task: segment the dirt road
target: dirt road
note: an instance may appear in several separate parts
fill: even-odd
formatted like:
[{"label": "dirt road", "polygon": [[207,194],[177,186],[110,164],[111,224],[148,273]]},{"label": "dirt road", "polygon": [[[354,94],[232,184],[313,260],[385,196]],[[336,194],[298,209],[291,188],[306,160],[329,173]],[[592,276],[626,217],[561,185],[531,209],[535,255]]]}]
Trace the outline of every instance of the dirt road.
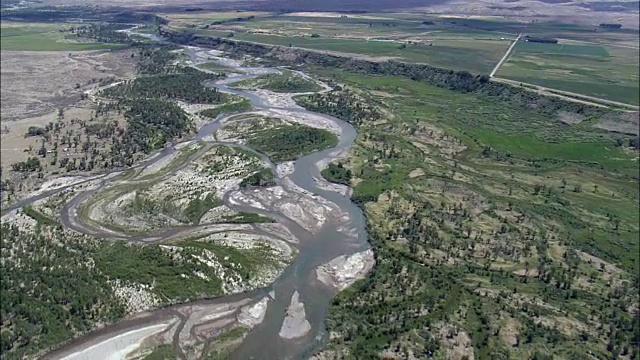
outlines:
[{"label": "dirt road", "polygon": [[508,84],[514,86],[519,86],[523,85],[523,88],[532,91],[548,96],[553,96],[569,101],[597,107],[607,108],[613,106],[625,108],[626,111],[637,111],[640,109],[638,106],[614,101],[581,94],[550,88],[528,83],[496,77],[494,77],[490,80]]},{"label": "dirt road", "polygon": [[509,47],[504,55],[492,71],[489,76],[493,78],[495,74],[502,65],[508,58],[512,52],[515,46],[521,37],[521,32]]}]

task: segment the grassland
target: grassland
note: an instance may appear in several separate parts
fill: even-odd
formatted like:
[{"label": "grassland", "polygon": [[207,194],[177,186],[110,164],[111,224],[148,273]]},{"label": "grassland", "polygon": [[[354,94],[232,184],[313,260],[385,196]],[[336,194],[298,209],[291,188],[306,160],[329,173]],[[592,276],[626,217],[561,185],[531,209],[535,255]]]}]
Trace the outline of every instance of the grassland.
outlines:
[{"label": "grassland", "polygon": [[254,11],[222,11],[206,12],[201,11],[197,12],[163,13],[157,14],[176,24],[188,24],[207,25],[214,22],[231,22],[240,19],[245,19],[249,17],[259,18],[272,15],[271,13]]},{"label": "grassland", "polygon": [[508,38],[515,38],[515,32],[509,30],[504,32],[453,28],[448,24],[431,26],[424,25],[418,18],[407,19],[398,14],[386,14],[386,16],[359,16],[355,15],[330,17],[316,16],[312,14],[262,14],[251,19],[211,24],[205,24],[199,20],[172,20],[172,16],[166,16],[172,27],[194,29],[198,34],[223,37],[233,36],[235,39],[275,45],[300,47],[309,49],[340,52],[383,59],[395,59],[411,62],[427,63],[436,66],[466,70],[475,73],[489,73],[509,46]]},{"label": "grassland", "polygon": [[[443,37],[428,43],[407,43],[377,39],[368,40],[343,38],[314,38],[310,36],[306,37],[240,33],[235,33],[234,39],[275,45],[300,47],[309,49],[339,52],[375,57],[382,59],[394,59],[411,62],[430,64],[434,66],[465,70],[475,73],[489,73],[509,46],[508,42],[497,39],[478,41],[471,38],[467,39],[450,39]],[[227,36],[228,32],[202,31],[204,35]]]},{"label": "grassland", "polygon": [[[371,240],[378,262],[370,277],[337,296],[329,313],[328,328],[334,335],[324,355],[346,358],[387,356],[453,358],[469,357],[482,358],[584,357],[589,352],[600,358],[632,353],[633,331],[639,327],[633,315],[638,303],[638,216],[638,151],[613,145],[618,136],[593,127],[597,119],[588,119],[571,125],[561,122],[562,115],[544,115],[481,96],[456,93],[398,77],[357,75],[314,69],[320,76],[330,77],[359,95],[361,103],[348,105],[360,109],[364,103],[376,104],[383,115],[358,122],[358,136],[352,157],[345,166],[352,175],[353,198],[362,205],[368,221]],[[341,92],[324,94],[334,104]],[[340,181],[350,175],[341,170]],[[614,333],[605,331],[610,325],[617,329]]]},{"label": "grassland", "polygon": [[78,51],[108,49],[114,49],[122,47],[122,45],[91,42],[81,42],[70,36],[64,31],[74,24],[54,24],[32,23],[20,23],[2,22],[0,36],[0,49],[4,51],[6,50],[21,51]]},{"label": "grassland", "polygon": [[638,105],[640,100],[638,61],[639,61],[638,50],[626,47],[574,42],[554,44],[531,43],[522,41],[517,44],[511,57],[500,69],[497,76],[560,90],[572,92],[631,104]]}]

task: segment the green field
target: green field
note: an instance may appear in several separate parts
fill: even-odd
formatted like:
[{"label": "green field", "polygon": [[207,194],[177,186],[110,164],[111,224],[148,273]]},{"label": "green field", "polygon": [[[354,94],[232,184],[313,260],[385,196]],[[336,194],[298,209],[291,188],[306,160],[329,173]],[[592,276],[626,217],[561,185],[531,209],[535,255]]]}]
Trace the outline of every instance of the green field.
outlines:
[{"label": "green field", "polygon": [[[517,81],[635,105],[639,103],[638,34],[628,31],[593,31],[593,26],[545,22],[525,23],[502,18],[463,19],[407,14],[372,14],[354,15],[356,14],[321,16],[286,14],[264,14],[254,19],[204,27],[195,30],[200,34],[268,44],[370,56],[379,60],[390,59],[408,62],[429,64],[437,67],[467,71],[480,74],[489,74],[518,32],[534,37],[549,37],[562,39],[558,45],[520,41],[510,59],[500,68],[497,76]],[[175,25],[184,27],[185,21],[179,21]]]},{"label": "green field", "polygon": [[0,33],[0,50],[27,51],[77,51],[107,49],[113,49],[121,47],[123,45],[111,44],[106,44],[90,42],[79,42],[72,39],[66,39],[65,36],[70,34],[59,31],[72,26],[72,24],[65,25],[59,24],[35,24],[11,23],[3,22]]},{"label": "green field", "polygon": [[[436,40],[431,47],[425,44],[404,44],[392,41],[325,38],[297,37],[288,37],[272,35],[246,34],[237,33],[232,39],[284,46],[291,46],[309,49],[332,51],[376,57],[383,59],[392,59],[403,61],[428,64],[434,66],[468,71],[474,73],[489,73],[498,61],[508,46],[508,42],[497,40],[486,40],[482,41],[450,39]],[[202,32],[204,34],[224,37],[228,33]]]},{"label": "green field", "polygon": [[600,98],[636,105],[640,103],[639,76],[638,63],[639,59],[638,50],[617,46],[611,46],[591,44],[550,44],[523,42],[518,42],[511,57],[500,69],[497,75],[509,79]]},{"label": "green field", "polygon": [[609,56],[609,53],[605,47],[597,45],[585,44],[568,44],[560,43],[556,44],[548,43],[542,43],[523,41],[519,41],[516,45],[514,49],[516,53],[524,54],[528,53],[537,54],[555,54],[579,56],[582,55],[597,57],[605,57]]},{"label": "green field", "polygon": [[[292,46],[317,50],[332,51],[419,63],[425,63],[435,66],[469,71],[473,73],[489,73],[505,52],[509,44],[506,39],[515,38],[515,33],[508,31],[493,31],[453,28],[449,26],[425,26],[421,21],[403,18],[395,13],[384,16],[373,15],[369,17],[350,16],[325,17],[278,15],[258,17],[249,21],[244,21],[212,26],[207,29],[200,28],[196,31],[203,35],[227,37],[233,34],[233,39],[283,46]],[[185,25],[183,21],[174,21],[170,25],[180,27]]]}]

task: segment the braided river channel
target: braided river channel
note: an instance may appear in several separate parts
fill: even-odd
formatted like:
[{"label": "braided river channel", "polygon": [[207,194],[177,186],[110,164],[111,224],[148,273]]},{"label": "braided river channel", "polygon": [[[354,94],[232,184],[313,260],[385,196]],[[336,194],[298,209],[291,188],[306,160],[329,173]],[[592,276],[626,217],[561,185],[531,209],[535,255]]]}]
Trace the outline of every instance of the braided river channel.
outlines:
[{"label": "braided river channel", "polygon": [[[172,345],[176,358],[206,358],[202,354],[195,356],[189,347],[208,346],[229,326],[240,323],[249,324],[250,329],[229,357],[235,359],[308,359],[330,339],[324,324],[332,298],[349,284],[320,280],[319,268],[335,259],[342,259],[342,266],[353,273],[347,277],[363,276],[373,265],[373,256],[369,245],[362,211],[349,199],[350,189],[327,182],[320,174],[320,169],[328,163],[345,156],[354,142],[356,131],[351,125],[337,118],[309,111],[295,104],[292,98],[295,94],[279,94],[279,98],[287,101],[275,101],[269,92],[238,90],[230,87],[234,83],[281,71],[275,68],[245,67],[238,61],[224,58],[220,52],[196,47],[183,47],[192,65],[214,61],[231,68],[236,74],[204,85],[222,92],[234,94],[248,99],[255,108],[245,113],[263,112],[275,117],[284,116],[297,119],[299,123],[325,124],[340,139],[336,146],[303,156],[287,166],[275,164],[264,155],[243,144],[218,141],[214,134],[230,118],[244,113],[223,115],[202,126],[193,138],[181,143],[171,144],[153,156],[132,167],[141,169],[149,167],[173,155],[187,143],[203,142],[206,149],[219,144],[242,148],[259,156],[276,174],[276,190],[262,197],[268,189],[254,188],[240,189],[236,186],[225,193],[222,199],[225,205],[234,210],[257,213],[271,218],[295,240],[287,243],[295,249],[295,259],[271,284],[265,287],[211,299],[178,304],[134,315],[80,337],[46,355],[44,359],[126,359],[137,349],[155,342]],[[116,186],[123,181],[123,170],[91,178],[97,185],[78,192],[63,208],[61,218],[63,225],[76,231],[107,239],[120,239],[131,242],[148,243],[166,240],[179,235],[216,226],[211,224],[202,224],[133,235],[114,232],[84,220],[79,214],[79,205],[104,188]],[[299,212],[314,214],[324,211],[323,222],[305,225],[281,210],[292,204],[275,205],[286,200],[298,206]],[[42,192],[23,200],[5,211],[16,209],[64,190],[69,186]],[[258,234],[268,234],[270,229],[253,224],[250,230]],[[170,171],[175,171],[188,164],[191,158],[186,158],[183,163]],[[262,202],[256,206],[258,197]]]}]

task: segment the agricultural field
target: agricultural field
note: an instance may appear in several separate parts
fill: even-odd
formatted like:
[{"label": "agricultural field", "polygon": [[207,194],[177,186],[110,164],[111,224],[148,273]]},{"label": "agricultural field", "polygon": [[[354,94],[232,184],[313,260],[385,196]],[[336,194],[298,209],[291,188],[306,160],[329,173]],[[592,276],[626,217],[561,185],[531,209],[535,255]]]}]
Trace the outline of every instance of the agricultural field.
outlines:
[{"label": "agricultural field", "polygon": [[5,22],[4,20],[0,26],[0,49],[3,51],[9,50],[18,51],[78,51],[108,49],[116,49],[122,47],[122,45],[114,44],[109,44],[87,41],[78,41],[75,36],[70,36],[66,30],[75,25],[72,24],[17,23]]},{"label": "agricultural field", "polygon": [[165,18],[177,25],[207,25],[216,22],[229,22],[244,21],[273,15],[269,12],[249,11],[198,11],[196,12],[166,13],[158,13],[158,16]]},{"label": "agricultural field", "polygon": [[512,55],[497,72],[497,77],[627,104],[638,105],[638,31],[631,29],[612,31],[600,29],[596,24],[567,24],[552,22],[525,21],[521,19],[505,17],[482,17],[470,18],[405,14],[377,14],[301,13],[273,14],[235,21],[208,24],[194,23],[187,27],[184,22],[176,23],[169,22],[169,27],[186,29],[199,35],[230,38],[236,40],[283,46],[288,46],[378,61],[393,60],[415,63],[423,63],[446,69],[464,70],[478,74],[489,74],[498,63],[513,40],[521,33],[538,37],[551,37],[561,39],[558,45],[522,42],[518,43]]},{"label": "agricultural field", "polygon": [[[303,106],[323,112],[323,104],[339,103],[359,109],[375,105],[380,115],[353,115],[347,119],[358,125],[358,137],[351,158],[322,172],[338,183],[348,181],[354,188],[353,198],[365,211],[378,264],[369,278],[342,293],[333,301],[327,325],[334,336],[321,358],[357,354],[361,356],[418,357],[434,354],[447,358],[526,358],[550,356],[569,357],[589,351],[599,357],[632,353],[633,332],[639,324],[632,319],[637,310],[638,232],[638,138],[607,132],[595,126],[603,114],[568,123],[568,111],[559,111],[554,116],[544,115],[487,97],[456,93],[399,77],[359,75],[320,69],[314,69],[318,76],[331,78],[350,91],[350,95],[338,91],[299,99]],[[325,111],[338,116],[332,107],[325,107]],[[611,326],[616,329],[614,333],[601,330]]]},{"label": "agricultural field", "polygon": [[204,24],[195,21],[188,26],[184,22],[178,21],[174,22],[168,17],[169,25],[174,28],[195,28],[195,32],[202,35],[229,37],[234,39],[275,45],[290,46],[369,57],[381,60],[393,59],[403,61],[431,64],[435,66],[465,70],[475,73],[489,73],[502,56],[510,44],[508,40],[515,38],[516,33],[505,31],[459,30],[447,24],[425,25],[422,20],[414,19],[394,18],[395,13],[384,16],[360,16],[356,15],[316,16],[312,13],[295,13],[282,15],[271,14],[240,21]]},{"label": "agricultural field", "polygon": [[635,105],[639,104],[640,99],[638,62],[639,58],[638,48],[629,47],[615,44],[609,45],[565,40],[557,44],[548,44],[520,41],[515,47],[513,53],[506,63],[498,70],[497,76],[512,80],[525,82],[546,87]]}]

